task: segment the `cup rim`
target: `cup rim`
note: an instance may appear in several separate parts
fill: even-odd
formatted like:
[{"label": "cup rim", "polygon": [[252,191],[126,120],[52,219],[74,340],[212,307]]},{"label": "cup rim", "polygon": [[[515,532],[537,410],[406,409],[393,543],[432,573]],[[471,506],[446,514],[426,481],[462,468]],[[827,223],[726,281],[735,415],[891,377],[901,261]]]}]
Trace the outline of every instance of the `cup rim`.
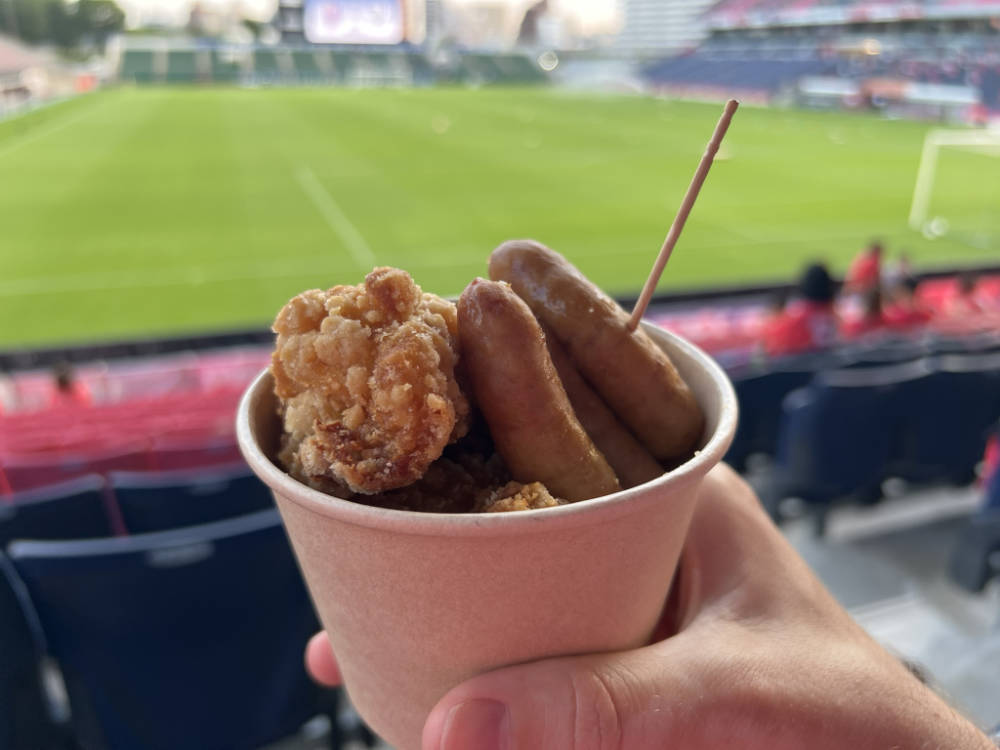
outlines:
[{"label": "cup rim", "polygon": [[646,483],[611,494],[560,506],[503,513],[437,513],[402,510],[372,506],[333,496],[312,488],[293,478],[269,459],[258,443],[250,419],[251,409],[271,387],[272,377],[269,368],[264,368],[249,385],[240,400],[236,421],[236,433],[241,452],[255,474],[279,496],[320,515],[355,525],[400,533],[439,536],[458,533],[462,536],[487,536],[529,533],[546,529],[555,524],[562,528],[595,522],[594,516],[599,514],[602,520],[632,512],[645,504],[637,501],[647,498],[655,502],[683,486],[696,481],[722,460],[734,436],[738,414],[737,401],[732,384],[718,363],[698,347],[673,333],[645,321],[641,324],[656,337],[665,337],[671,346],[708,373],[713,387],[719,398],[718,424],[705,445],[683,464]]}]

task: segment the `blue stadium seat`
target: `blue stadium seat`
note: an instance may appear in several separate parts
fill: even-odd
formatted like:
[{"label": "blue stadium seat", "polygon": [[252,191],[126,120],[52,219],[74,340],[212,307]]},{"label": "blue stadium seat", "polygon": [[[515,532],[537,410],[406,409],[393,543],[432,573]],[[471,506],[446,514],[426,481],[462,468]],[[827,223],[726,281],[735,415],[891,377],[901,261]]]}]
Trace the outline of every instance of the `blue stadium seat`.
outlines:
[{"label": "blue stadium seat", "polygon": [[19,583],[8,574],[9,562],[0,551],[0,662],[3,666],[0,670],[0,750],[34,750],[64,746],[64,733],[51,716],[40,677],[41,654],[37,630],[25,615],[21,600],[15,587]]},{"label": "blue stadium seat", "polygon": [[[34,750],[54,746],[63,735],[50,718],[39,676],[40,655],[35,637],[9,579],[0,575],[0,662],[3,666],[0,670],[0,749]],[[0,506],[0,559],[6,542],[20,538],[43,539],[69,539],[110,536],[111,528],[105,509],[103,492],[105,483],[101,476],[87,476],[39,489],[16,493]]]},{"label": "blue stadium seat", "polygon": [[933,376],[900,388],[896,394],[895,414],[899,439],[895,448],[890,473],[901,478],[916,482],[947,481],[957,484],[966,484],[974,480],[976,464],[981,460],[990,430],[1000,416],[1000,354],[976,355],[944,355],[935,361]]},{"label": "blue stadium seat", "polygon": [[949,576],[958,585],[971,592],[981,592],[993,576],[1000,575],[1000,470],[996,470],[990,480],[985,491],[983,503],[979,513],[970,518],[960,533],[953,548],[949,565]]},{"label": "blue stadium seat", "polygon": [[808,354],[785,358],[769,364],[765,371],[751,371],[733,375],[732,380],[739,404],[739,421],[737,431],[732,445],[727,453],[726,461],[739,470],[745,469],[746,459],[753,454],[774,455],[776,447],[781,415],[781,403],[788,393],[807,384],[817,372],[828,366],[832,360],[826,354]]},{"label": "blue stadium seat", "polygon": [[883,368],[831,371],[818,374],[808,387],[793,392],[785,398],[774,468],[773,485],[768,489],[765,501],[772,513],[780,519],[780,501],[792,496],[813,506],[817,523],[816,531],[822,533],[826,512],[833,503],[843,500],[871,501],[880,498],[880,489],[891,455],[894,393],[904,384],[931,376],[930,363],[922,361]]},{"label": "blue stadium seat", "polygon": [[876,345],[861,345],[844,347],[839,351],[845,359],[844,367],[857,368],[884,367],[914,361],[928,355],[930,351],[929,347],[918,341],[907,341],[887,341],[881,342]]},{"label": "blue stadium seat", "polygon": [[74,728],[81,747],[114,750],[229,750],[254,748],[292,734],[308,719],[327,709],[330,692],[317,689],[305,672],[302,656],[306,641],[319,626],[276,509],[272,509],[234,519],[174,531],[99,540],[52,542],[14,542],[7,551],[15,573],[28,593],[49,652],[60,664],[70,698]]},{"label": "blue stadium seat", "polygon": [[93,537],[105,537],[113,534],[113,526],[109,518],[104,491],[106,481],[100,476],[90,475],[39,488],[15,493],[0,503],[0,550],[8,542],[14,539],[79,539]]},{"label": "blue stadium seat", "polygon": [[273,503],[269,489],[254,476],[244,461],[226,466],[154,472],[111,472],[108,478],[121,512],[125,527],[130,533],[139,534],[207,523],[237,516],[272,507]]}]

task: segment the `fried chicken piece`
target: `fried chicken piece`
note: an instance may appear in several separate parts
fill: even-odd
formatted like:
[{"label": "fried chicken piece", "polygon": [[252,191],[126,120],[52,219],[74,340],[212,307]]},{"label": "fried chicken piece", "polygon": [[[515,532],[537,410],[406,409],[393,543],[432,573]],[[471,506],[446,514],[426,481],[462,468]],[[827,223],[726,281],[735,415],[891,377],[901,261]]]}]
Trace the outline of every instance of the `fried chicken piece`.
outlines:
[{"label": "fried chicken piece", "polygon": [[271,366],[277,396],[281,399],[285,437],[279,458],[294,477],[319,489],[330,490],[344,485],[355,493],[371,494],[404,486],[420,478],[448,443],[467,431],[469,406],[454,375],[458,357],[456,306],[434,295],[423,293],[404,270],[382,267],[372,270],[361,285],[307,291],[290,300],[279,313],[272,329],[278,336]]},{"label": "fried chicken piece", "polygon": [[509,480],[509,473],[498,454],[485,454],[461,450],[457,451],[449,449],[444,455],[432,464],[421,479],[408,486],[376,495],[354,496],[355,501],[387,508],[412,511],[442,513],[467,513],[475,510],[481,497],[490,495],[498,485],[502,485]]},{"label": "fried chicken piece", "polygon": [[552,507],[565,504],[567,501],[553,497],[544,484],[537,482],[527,484],[511,481],[480,499],[477,511],[490,513],[497,512],[507,512]]}]

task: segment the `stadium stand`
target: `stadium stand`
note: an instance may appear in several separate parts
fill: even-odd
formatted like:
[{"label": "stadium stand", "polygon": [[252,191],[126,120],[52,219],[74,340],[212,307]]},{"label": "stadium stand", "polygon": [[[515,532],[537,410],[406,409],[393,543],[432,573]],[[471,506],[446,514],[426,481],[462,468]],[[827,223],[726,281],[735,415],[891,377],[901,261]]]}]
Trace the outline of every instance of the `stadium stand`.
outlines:
[{"label": "stadium stand", "polygon": [[479,85],[488,84],[519,85],[544,84],[550,79],[533,58],[522,54],[494,54],[459,52],[456,59],[438,65],[427,52],[407,47],[398,48],[298,45],[264,46],[194,45],[188,41],[140,38],[128,39],[118,61],[118,79],[138,84],[159,83],[209,83],[261,85],[341,85],[364,86],[427,85],[439,82],[461,82]]},{"label": "stadium stand", "polygon": [[328,75],[322,70],[318,61],[318,55],[312,50],[296,50],[291,53],[292,61],[296,77],[303,83],[317,83],[328,80]]},{"label": "stadium stand", "polygon": [[[276,510],[272,509],[230,520],[173,531],[119,538],[59,542],[21,541],[9,545],[6,573],[22,593],[21,605],[39,627],[37,635],[45,652],[58,663],[69,694],[75,738],[79,746],[117,750],[185,748],[205,750],[260,746],[295,733],[310,718],[321,713],[331,715],[331,725],[336,731],[335,694],[318,688],[306,674],[301,656],[307,640],[319,627]],[[332,745],[340,744],[335,730]]]},{"label": "stadium stand", "polygon": [[194,50],[172,49],[167,52],[166,81],[172,83],[185,83],[203,80],[205,76],[198,62],[198,55]]},{"label": "stadium stand", "polygon": [[153,472],[110,472],[108,482],[121,513],[125,528],[132,535],[208,523],[247,514],[273,506],[269,489],[252,474],[244,461],[229,465]]},{"label": "stadium stand", "polygon": [[790,392],[807,384],[816,373],[828,367],[830,358],[825,354],[789,357],[762,372],[747,368],[730,374],[741,409],[738,429],[725,459],[738,470],[745,470],[749,456],[756,454],[774,455],[777,444],[781,404]]},{"label": "stadium stand", "polygon": [[782,502],[793,497],[811,505],[818,533],[822,533],[827,513],[838,502],[872,503],[882,498],[882,482],[893,477],[916,485],[942,482],[962,486],[973,481],[990,432],[1000,418],[1000,355],[932,355],[904,363],[818,372],[805,388],[789,393],[783,403],[772,474],[768,480],[767,503],[774,518],[782,520]]},{"label": "stadium stand", "polygon": [[154,82],[157,78],[154,62],[154,54],[152,50],[142,49],[128,49],[123,54],[121,62],[119,75],[122,80],[130,81],[141,84]]},{"label": "stadium stand", "polygon": [[241,77],[242,72],[240,64],[234,55],[225,50],[215,49],[210,50],[210,73],[212,81],[219,83],[236,83]]},{"label": "stadium stand", "polygon": [[773,474],[764,500],[775,520],[782,520],[781,502],[792,496],[811,505],[817,534],[823,534],[828,510],[834,502],[849,500],[869,500],[881,497],[881,486],[892,451],[891,415],[888,398],[900,384],[927,376],[930,371],[925,361],[886,368],[820,372],[807,387],[789,393],[783,403]]},{"label": "stadium stand", "polygon": [[36,645],[35,632],[22,611],[19,597],[12,584],[12,579],[3,573],[10,564],[0,550],[0,651],[3,655],[4,668],[0,672],[0,746],[6,750],[66,747],[70,741],[60,729],[56,720],[52,717],[41,678],[40,663],[42,657]]},{"label": "stadium stand", "polygon": [[279,61],[279,53],[272,49],[254,49],[252,57],[252,80],[259,84],[274,84],[285,77],[286,71]]},{"label": "stadium stand", "polygon": [[[19,604],[18,597],[9,579],[0,572],[0,651],[3,655],[4,668],[0,672],[0,747],[7,749],[63,747],[67,742],[50,713],[40,677],[40,658],[32,628]],[[113,533],[114,525],[107,512],[104,479],[92,475],[43,488],[19,493],[0,502],[0,569],[4,564],[4,548],[9,541],[19,538],[44,539],[68,539],[106,537]]]},{"label": "stadium stand", "polygon": [[107,537],[117,532],[113,507],[109,505],[104,477],[91,474],[82,477],[16,493],[4,499],[0,506],[0,549],[14,539],[73,539]]},{"label": "stadium stand", "polygon": [[0,463],[0,495],[8,495],[94,474],[102,475],[111,470],[140,470],[151,468],[148,451],[122,447],[107,450],[82,453],[61,453],[57,451],[44,451],[34,454],[4,453]]},{"label": "stadium stand", "polygon": [[675,94],[715,98],[737,94],[760,102],[793,101],[804,106],[883,109],[898,114],[976,122],[1000,110],[1000,34],[988,17],[998,6],[991,2],[871,2],[860,0],[720,0],[702,18],[710,36],[677,55],[647,64],[641,71],[649,86]]},{"label": "stadium stand", "polygon": [[[982,506],[979,513],[970,518],[956,540],[953,548],[949,565],[949,577],[956,583],[969,592],[981,592],[992,577],[1000,575],[1000,471],[994,470],[985,488]],[[995,435],[1000,436],[999,425]]]}]

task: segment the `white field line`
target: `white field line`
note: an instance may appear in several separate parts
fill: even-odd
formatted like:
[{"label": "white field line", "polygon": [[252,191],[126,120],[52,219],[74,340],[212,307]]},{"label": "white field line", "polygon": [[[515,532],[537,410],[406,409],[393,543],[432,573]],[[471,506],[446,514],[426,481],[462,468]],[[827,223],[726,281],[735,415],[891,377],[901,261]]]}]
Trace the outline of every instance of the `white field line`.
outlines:
[{"label": "white field line", "polygon": [[49,126],[31,131],[24,136],[4,146],[0,146],[0,159],[30,143],[37,141],[76,123],[93,112],[97,107],[96,102],[64,119],[54,121]]},{"label": "white field line", "polygon": [[315,275],[317,270],[330,263],[328,255],[279,263],[239,264],[219,265],[212,267],[164,268],[132,271],[95,273],[15,279],[0,282],[0,298],[74,292],[86,292],[112,290],[164,288],[267,279],[290,278]]},{"label": "white field line", "polygon": [[355,263],[362,272],[368,272],[375,264],[375,256],[368,243],[363,236],[348,218],[335,200],[309,168],[303,166],[296,170],[295,176],[300,186],[329,226],[350,253]]}]

